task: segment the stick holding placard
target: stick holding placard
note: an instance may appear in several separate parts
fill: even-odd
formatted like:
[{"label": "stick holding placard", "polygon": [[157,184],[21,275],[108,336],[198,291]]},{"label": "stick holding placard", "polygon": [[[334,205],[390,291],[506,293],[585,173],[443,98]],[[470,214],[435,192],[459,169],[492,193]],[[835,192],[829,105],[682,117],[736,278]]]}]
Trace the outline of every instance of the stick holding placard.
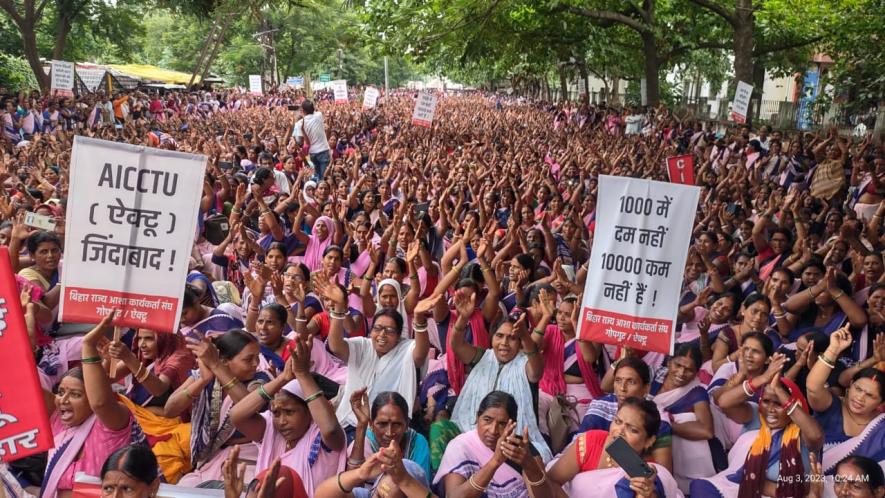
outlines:
[{"label": "stick holding placard", "polygon": [[[112,380],[116,378],[117,370],[117,361],[111,358],[110,365],[110,377]],[[119,342],[121,339],[122,331],[121,327],[114,327],[113,342]]]}]

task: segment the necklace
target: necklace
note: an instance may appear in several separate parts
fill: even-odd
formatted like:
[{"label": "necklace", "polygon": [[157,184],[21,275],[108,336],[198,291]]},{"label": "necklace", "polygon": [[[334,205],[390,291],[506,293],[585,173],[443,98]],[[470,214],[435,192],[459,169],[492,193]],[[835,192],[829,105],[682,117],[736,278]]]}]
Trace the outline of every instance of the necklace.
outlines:
[{"label": "necklace", "polygon": [[857,418],[851,412],[850,408],[846,405],[845,404],[844,409],[845,413],[848,414],[849,417],[854,424],[859,427],[864,427],[868,424],[868,420],[867,422],[859,422]]}]

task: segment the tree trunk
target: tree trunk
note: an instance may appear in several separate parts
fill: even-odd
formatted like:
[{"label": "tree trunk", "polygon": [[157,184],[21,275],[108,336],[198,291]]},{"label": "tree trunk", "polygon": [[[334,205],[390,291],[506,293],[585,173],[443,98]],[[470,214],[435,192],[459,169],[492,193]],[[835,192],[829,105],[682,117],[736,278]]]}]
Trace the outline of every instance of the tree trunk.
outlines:
[{"label": "tree trunk", "polygon": [[64,56],[64,50],[66,47],[67,36],[70,31],[72,23],[72,19],[67,15],[60,15],[57,25],[55,44],[53,50],[53,59],[58,60],[63,60]]},{"label": "tree trunk", "polygon": [[651,32],[641,32],[644,62],[644,73],[646,81],[647,104],[651,107],[657,106],[659,99],[659,63],[655,35]]},{"label": "tree trunk", "polygon": [[41,89],[45,92],[49,91],[51,81],[49,76],[44,71],[40,59],[37,46],[35,24],[34,20],[25,19],[25,23],[19,26],[20,33],[22,38],[23,50],[26,59],[35,75],[37,81]]},{"label": "tree trunk", "polygon": [[735,20],[733,44],[734,58],[734,71],[736,80],[751,83],[753,76],[753,50],[754,18],[752,10],[752,0],[736,0],[736,9],[734,15]]},{"label": "tree trunk", "polygon": [[566,70],[564,66],[560,66],[559,71],[560,86],[561,90],[559,101],[564,102],[568,100],[568,83],[567,79]]},{"label": "tree trunk", "polygon": [[205,41],[202,46],[201,51],[191,74],[191,77],[187,86],[189,88],[193,85],[197,75],[199,75],[204,63],[208,49],[215,41],[214,35],[218,28],[221,19],[221,15],[219,12],[218,16],[211,26],[210,31],[207,36]]},{"label": "tree trunk", "polygon": [[234,16],[228,15],[218,34],[214,39],[214,46],[206,59],[200,76],[201,76],[200,84],[203,85],[205,80],[222,44],[224,43],[224,38],[229,27],[232,23]]},{"label": "tree trunk", "polygon": [[764,65],[761,61],[757,61],[753,67],[753,75],[752,82],[754,86],[755,106],[751,105],[748,109],[748,123],[751,123],[751,117],[761,117],[762,97],[765,78],[765,69]]},{"label": "tree trunk", "polygon": [[584,92],[585,103],[589,103],[590,94],[589,89],[589,77],[587,69],[586,64],[582,63],[579,67],[581,77],[583,81],[583,94]]}]

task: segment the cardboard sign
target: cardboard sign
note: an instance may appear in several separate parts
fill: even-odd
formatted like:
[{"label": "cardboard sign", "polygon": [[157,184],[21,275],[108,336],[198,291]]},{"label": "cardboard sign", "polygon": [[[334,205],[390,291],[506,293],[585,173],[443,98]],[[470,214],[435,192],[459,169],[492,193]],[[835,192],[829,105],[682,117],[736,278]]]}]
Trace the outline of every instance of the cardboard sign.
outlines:
[{"label": "cardboard sign", "polygon": [[51,60],[51,95],[73,96],[75,64],[71,62]]},{"label": "cardboard sign", "polygon": [[412,118],[412,124],[429,128],[431,127],[435,112],[435,108],[437,103],[437,97],[434,95],[429,93],[421,92],[416,100]]},{"label": "cardboard sign", "polygon": [[640,350],[672,354],[679,301],[683,280],[683,272],[700,191],[698,187],[603,175],[599,179],[599,194],[595,234],[578,327],[581,339],[606,344],[614,344]]},{"label": "cardboard sign", "polygon": [[257,95],[263,95],[262,79],[260,75],[249,75],[249,85],[250,93]]},{"label": "cardboard sign", "polygon": [[378,89],[374,87],[367,87],[364,92],[363,101],[363,108],[373,108],[376,106],[379,95]]},{"label": "cardboard sign", "polygon": [[346,104],[348,101],[348,95],[347,84],[346,80],[336,80],[331,82],[332,87],[334,96],[334,100],[336,104]]},{"label": "cardboard sign", "polygon": [[730,115],[730,119],[735,122],[741,124],[746,122],[750,99],[752,94],[753,86],[742,81],[738,81]]},{"label": "cardboard sign", "polygon": [[0,456],[3,462],[8,462],[46,451],[55,445],[43,399],[35,361],[20,302],[20,293],[12,271],[7,247],[1,246],[0,251],[0,363],[5,367],[0,379]]},{"label": "cardboard sign", "polygon": [[670,182],[688,185],[695,185],[694,170],[694,156],[690,154],[685,155],[675,156],[666,158],[667,164],[667,169]]},{"label": "cardboard sign", "polygon": [[150,329],[162,332],[177,331],[188,264],[196,229],[206,157],[76,136],[72,153],[68,210],[69,223],[65,238],[67,253],[63,269],[60,321],[78,323],[97,323],[115,309],[119,310],[114,325]]}]

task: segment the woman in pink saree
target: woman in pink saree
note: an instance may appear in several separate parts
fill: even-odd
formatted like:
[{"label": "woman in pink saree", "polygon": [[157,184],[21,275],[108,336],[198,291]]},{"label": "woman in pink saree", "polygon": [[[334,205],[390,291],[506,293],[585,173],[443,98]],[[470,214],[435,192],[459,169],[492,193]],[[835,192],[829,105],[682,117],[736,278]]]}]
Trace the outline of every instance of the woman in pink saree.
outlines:
[{"label": "woman in pink saree", "polygon": [[[302,339],[295,341],[296,346],[279,376],[249,394],[231,410],[231,420],[240,432],[259,445],[256,469],[256,474],[270,467],[275,458],[280,458],[282,464],[295,470],[301,478],[308,495],[313,496],[315,488],[338,471],[343,469],[344,463],[345,435],[330,404],[310,372],[312,341],[304,334]],[[261,412],[268,402],[269,409]]]}]

